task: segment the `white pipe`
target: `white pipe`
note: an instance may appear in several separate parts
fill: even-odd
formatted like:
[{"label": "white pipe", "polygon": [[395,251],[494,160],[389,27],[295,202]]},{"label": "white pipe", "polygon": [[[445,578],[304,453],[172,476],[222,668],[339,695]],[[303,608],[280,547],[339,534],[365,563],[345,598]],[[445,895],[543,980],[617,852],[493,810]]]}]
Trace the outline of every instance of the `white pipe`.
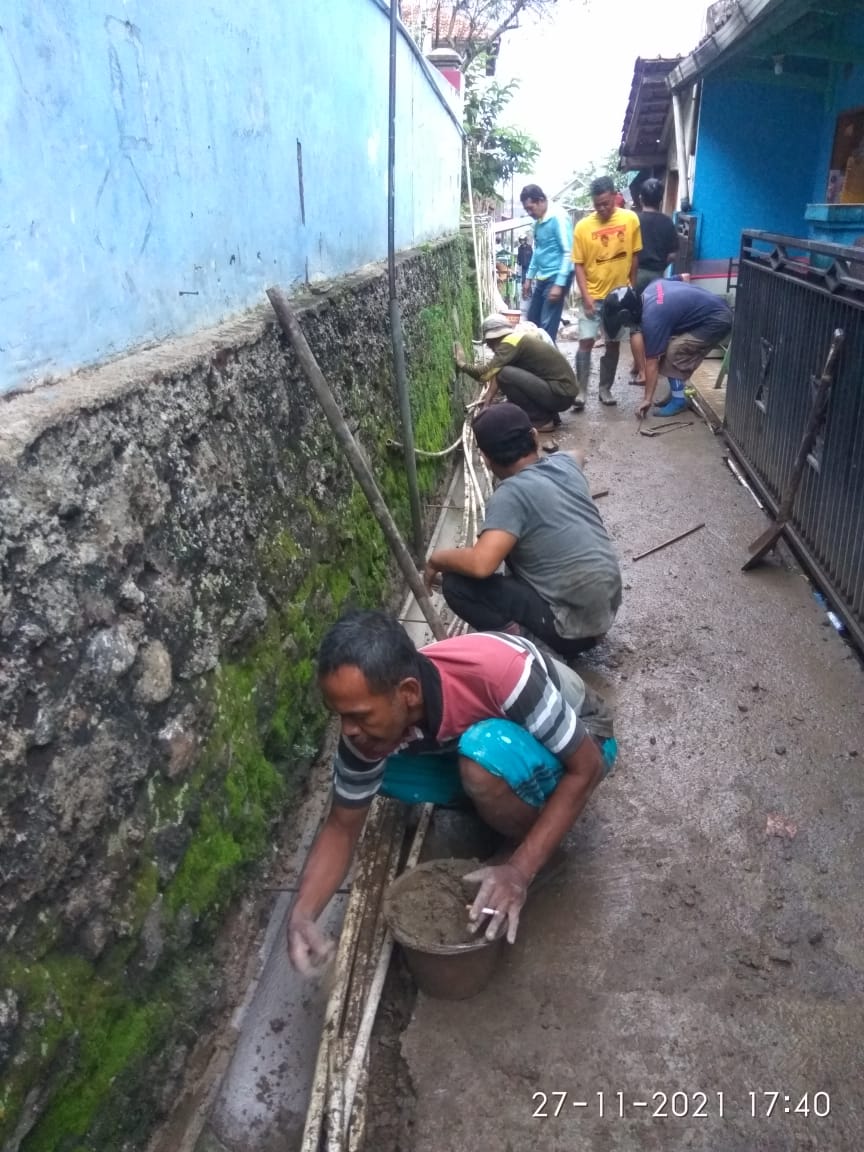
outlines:
[{"label": "white pipe", "polygon": [[685,201],[690,201],[689,176],[689,169],[685,137],[684,135],[680,93],[676,90],[672,95],[673,116],[679,178],[678,182],[679,206]]},{"label": "white pipe", "polygon": [[[343,1122],[346,1134],[360,1077],[392,954],[394,941],[391,933],[387,929],[358,1031],[357,1040],[345,1073]],[[411,870],[417,863],[429,826],[434,808],[433,804],[424,804],[404,870]]]}]

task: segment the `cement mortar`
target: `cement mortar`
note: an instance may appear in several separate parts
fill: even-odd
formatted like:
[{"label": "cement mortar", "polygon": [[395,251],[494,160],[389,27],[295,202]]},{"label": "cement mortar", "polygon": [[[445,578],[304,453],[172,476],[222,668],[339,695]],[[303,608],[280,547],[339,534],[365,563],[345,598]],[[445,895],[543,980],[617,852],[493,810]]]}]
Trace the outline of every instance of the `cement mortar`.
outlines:
[{"label": "cement mortar", "polygon": [[442,860],[420,866],[404,879],[399,881],[397,890],[388,896],[387,907],[388,920],[398,940],[405,945],[423,950],[432,946],[464,944],[476,941],[476,937],[469,929],[467,905],[472,903],[477,891],[476,884],[467,883],[461,878],[478,867],[478,861]]},{"label": "cement mortar", "polygon": [[[694,415],[694,426],[654,439],[637,436],[633,410],[641,393],[627,386],[622,362],[615,410],[601,409],[593,382],[584,416],[565,415],[561,446],[584,448],[591,488],[611,491],[597,504],[620,550],[625,601],[608,639],[578,667],[614,705],[621,759],[567,839],[569,866],[565,875],[528,899],[515,946],[508,948],[488,987],[470,1002],[448,1003],[420,997],[401,1044],[412,1090],[393,1106],[409,1110],[391,1130],[413,1131],[412,1152],[474,1152],[475,1148],[554,1152],[799,1152],[854,1152],[861,1143],[860,1070],[864,1053],[864,926],[859,910],[864,874],[864,691],[860,662],[829,625],[801,574],[774,561],[750,575],[740,571],[749,543],[767,526],[765,517],[722,463],[723,446]],[[706,529],[634,565],[631,557],[702,520]],[[830,1093],[830,1114],[818,1120],[811,1111],[814,1092]],[[671,1103],[673,1092],[685,1093],[690,1115],[674,1118]],[[809,1092],[811,1115],[793,1110]],[[771,1118],[765,1092],[780,1093]]]}]

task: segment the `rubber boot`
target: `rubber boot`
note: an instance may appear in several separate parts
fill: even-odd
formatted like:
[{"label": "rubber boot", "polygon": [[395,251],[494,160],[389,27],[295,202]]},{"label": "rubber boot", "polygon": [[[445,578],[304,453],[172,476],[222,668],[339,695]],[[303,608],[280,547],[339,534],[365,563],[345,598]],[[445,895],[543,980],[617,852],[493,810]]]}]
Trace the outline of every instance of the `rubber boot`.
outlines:
[{"label": "rubber boot", "polygon": [[591,368],[591,351],[577,350],[575,366],[577,381],[577,391],[572,408],[573,411],[581,412],[584,408],[587,394]]},{"label": "rubber boot", "polygon": [[611,395],[611,388],[615,381],[620,351],[620,343],[607,343],[605,352],[600,361],[599,386],[599,396],[601,403],[607,406],[613,406],[617,404],[617,400]]},{"label": "rubber boot", "polygon": [[685,391],[685,384],[684,380],[669,378],[671,393],[668,402],[662,406],[655,406],[651,412],[655,417],[670,417],[678,415],[687,409],[687,403]]}]

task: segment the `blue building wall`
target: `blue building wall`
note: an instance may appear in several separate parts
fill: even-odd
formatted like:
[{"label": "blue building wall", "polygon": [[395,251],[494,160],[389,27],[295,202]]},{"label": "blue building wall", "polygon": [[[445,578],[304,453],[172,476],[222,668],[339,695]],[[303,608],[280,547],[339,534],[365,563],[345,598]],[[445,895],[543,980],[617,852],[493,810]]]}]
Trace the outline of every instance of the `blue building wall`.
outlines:
[{"label": "blue building wall", "polygon": [[697,256],[701,260],[725,260],[739,252],[741,231],[746,228],[765,229],[798,236],[807,236],[804,212],[813,195],[813,165],[822,140],[825,112],[824,100],[821,93],[710,76],[704,81],[698,131],[692,202],[700,217]]},{"label": "blue building wall", "polygon": [[[328,0],[324,3],[218,0],[196,5],[162,0],[128,0],[111,15],[95,0],[58,4],[40,0],[6,0],[0,31],[0,390],[104,359],[133,345],[204,327],[261,300],[265,286],[330,277],[386,256],[387,202],[388,15],[381,0]],[[461,139],[443,79],[429,71],[405,34],[398,44],[397,246],[403,248],[458,229]],[[302,149],[303,201],[298,180],[298,149]]]}]

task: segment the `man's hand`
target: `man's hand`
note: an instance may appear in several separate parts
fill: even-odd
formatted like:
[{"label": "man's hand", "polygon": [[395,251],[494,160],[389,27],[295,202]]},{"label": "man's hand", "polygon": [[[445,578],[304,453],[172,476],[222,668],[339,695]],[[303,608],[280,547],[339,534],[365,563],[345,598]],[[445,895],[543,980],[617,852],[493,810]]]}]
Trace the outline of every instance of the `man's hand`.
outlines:
[{"label": "man's hand", "polygon": [[596,303],[593,298],[589,296],[585,296],[582,300],[583,311],[586,317],[591,318],[595,317],[596,307]]},{"label": "man's hand", "polygon": [[299,915],[291,917],[288,924],[288,951],[290,960],[295,969],[304,977],[309,977],[324,970],[335,952],[335,943],[319,930],[314,920],[305,916]]},{"label": "man's hand", "polygon": [[651,400],[644,400],[637,406],[636,413],[636,417],[641,421],[647,416],[651,408],[653,401]]},{"label": "man's hand", "polygon": [[533,290],[533,281],[527,279],[523,281],[522,290],[522,295],[523,299],[529,299]]},{"label": "man's hand", "polygon": [[462,369],[465,367],[466,363],[464,351],[460,343],[458,341],[453,344],[453,351],[454,361],[457,368]]},{"label": "man's hand", "polygon": [[485,909],[492,909],[493,913],[485,931],[485,938],[490,941],[497,938],[505,921],[507,939],[512,944],[516,938],[520,913],[527,897],[528,881],[515,865],[507,864],[483,867],[465,876],[464,880],[480,883],[480,888],[469,913],[472,932],[480,929]]},{"label": "man's hand", "polygon": [[423,577],[423,581],[426,588],[430,592],[440,585],[441,582],[439,570],[427,561],[424,568]]},{"label": "man's hand", "polygon": [[547,294],[547,300],[550,302],[556,302],[562,298],[564,291],[563,287],[559,285],[552,285]]}]

